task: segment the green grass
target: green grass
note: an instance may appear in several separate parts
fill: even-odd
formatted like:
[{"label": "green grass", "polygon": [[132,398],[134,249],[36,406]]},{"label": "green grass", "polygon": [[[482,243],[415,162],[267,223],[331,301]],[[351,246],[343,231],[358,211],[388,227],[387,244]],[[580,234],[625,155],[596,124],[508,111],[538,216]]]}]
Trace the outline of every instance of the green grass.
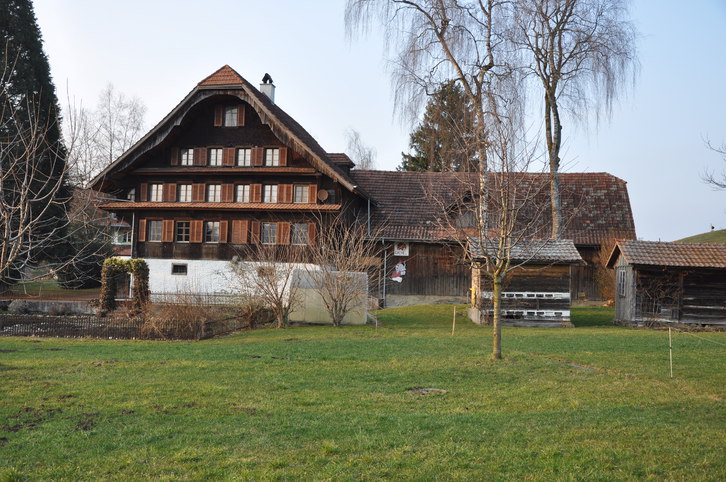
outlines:
[{"label": "green grass", "polygon": [[[458,318],[455,336],[451,336],[452,306],[425,306],[381,311],[382,327],[298,327],[281,330],[262,330],[198,342],[166,342],[0,338],[0,480],[45,479],[326,479],[472,480],[495,479],[673,479],[726,480],[726,333],[674,334],[674,379],[668,376],[667,332],[630,329],[610,325],[613,311],[600,308],[574,309],[575,329],[504,328],[504,361],[490,361],[490,330]],[[447,389],[444,395],[417,396],[406,391],[414,386]]]},{"label": "green grass", "polygon": [[22,282],[11,286],[6,294],[7,296],[16,297],[61,299],[66,298],[90,298],[98,297],[99,288],[79,289],[66,289],[60,286],[56,280],[39,280],[37,281]]},{"label": "green grass", "polygon": [[676,242],[695,243],[726,243],[726,229],[720,230],[712,231],[689,237],[679,240]]}]

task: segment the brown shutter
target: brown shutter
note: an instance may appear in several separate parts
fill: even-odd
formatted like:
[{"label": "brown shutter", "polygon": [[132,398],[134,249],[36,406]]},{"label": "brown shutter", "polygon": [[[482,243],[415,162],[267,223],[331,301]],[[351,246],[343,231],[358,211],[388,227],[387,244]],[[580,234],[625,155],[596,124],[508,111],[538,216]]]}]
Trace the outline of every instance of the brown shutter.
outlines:
[{"label": "brown shutter", "polygon": [[148,184],[146,183],[141,183],[140,188],[139,202],[147,202],[148,200]]},{"label": "brown shutter", "polygon": [[278,193],[278,202],[283,203],[292,203],[293,191],[293,185],[289,184],[281,184],[278,188],[279,192]]},{"label": "brown shutter", "polygon": [[247,244],[248,240],[249,222],[248,220],[232,220],[232,231],[231,240],[232,244]]},{"label": "brown shutter", "polygon": [[194,148],[194,166],[207,166],[207,149],[202,147],[197,147],[199,148]]},{"label": "brown shutter", "polygon": [[217,127],[222,126],[223,120],[223,106],[221,105],[217,105],[215,106],[214,117],[214,126]]},{"label": "brown shutter", "polygon": [[203,202],[205,199],[205,184],[192,184],[192,202]]},{"label": "brown shutter", "polygon": [[258,203],[262,202],[262,185],[260,184],[251,184],[250,202],[254,203]]},{"label": "brown shutter", "polygon": [[280,147],[279,150],[279,165],[282,166],[287,166],[288,156],[288,148],[286,147]]},{"label": "brown shutter", "polygon": [[251,243],[254,244],[260,244],[260,237],[261,223],[258,221],[252,221],[251,224]]},{"label": "brown shutter", "polygon": [[289,222],[281,222],[277,224],[277,244],[286,245],[290,244],[290,235],[291,227]]},{"label": "brown shutter", "polygon": [[238,126],[244,126],[245,124],[245,104],[239,104],[238,107],[238,117],[237,122]]},{"label": "brown shutter", "polygon": [[234,148],[224,148],[223,155],[223,165],[226,166],[234,166],[235,164],[235,153],[236,149]]},{"label": "brown shutter", "polygon": [[317,202],[317,185],[312,184],[308,186],[308,203],[312,203],[316,204]]},{"label": "brown shutter", "polygon": [[143,242],[146,240],[146,223],[147,225],[146,219],[141,219],[140,221],[139,219],[138,230],[138,241]]},{"label": "brown shutter", "polygon": [[310,245],[314,245],[316,241],[316,224],[314,223],[309,223],[308,226],[308,244]]},{"label": "brown shutter", "polygon": [[168,183],[164,185],[164,202],[175,202],[176,198],[177,184],[175,183]]},{"label": "brown shutter", "polygon": [[203,224],[202,226],[203,221],[199,220],[192,220],[190,224],[190,243],[202,243]]},{"label": "brown shutter", "polygon": [[174,237],[174,220],[163,220],[162,227],[162,242],[172,242]]},{"label": "brown shutter", "polygon": [[227,242],[228,230],[228,221],[224,220],[225,221],[220,221],[219,238],[219,243],[225,243]]},{"label": "brown shutter", "polygon": [[263,165],[264,155],[264,149],[259,147],[256,147],[252,149],[252,165],[256,167],[262,166]]},{"label": "brown shutter", "polygon": [[170,165],[173,166],[177,166],[179,163],[180,154],[179,149],[178,147],[174,147],[171,149],[170,160]]},{"label": "brown shutter", "polygon": [[234,184],[223,184],[221,190],[221,202],[226,203],[233,202],[234,188]]}]

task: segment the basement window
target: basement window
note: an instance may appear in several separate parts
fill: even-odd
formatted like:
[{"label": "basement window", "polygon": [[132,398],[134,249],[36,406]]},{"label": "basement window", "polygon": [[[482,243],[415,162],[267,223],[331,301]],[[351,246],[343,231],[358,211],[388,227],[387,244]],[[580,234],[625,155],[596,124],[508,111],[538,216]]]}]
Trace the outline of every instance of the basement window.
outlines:
[{"label": "basement window", "polygon": [[174,275],[181,275],[186,276],[188,271],[188,265],[186,264],[172,264],[171,270],[171,274]]}]

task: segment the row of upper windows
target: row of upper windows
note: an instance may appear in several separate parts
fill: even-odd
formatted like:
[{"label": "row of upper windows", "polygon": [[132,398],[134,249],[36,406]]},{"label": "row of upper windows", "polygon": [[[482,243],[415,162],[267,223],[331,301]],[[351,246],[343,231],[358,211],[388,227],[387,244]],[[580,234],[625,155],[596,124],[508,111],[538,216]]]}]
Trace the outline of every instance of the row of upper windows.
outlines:
[{"label": "row of upper windows", "polygon": [[[167,242],[188,243],[192,242],[215,243],[228,243],[227,234],[228,221],[154,220],[141,220],[140,230],[142,234],[138,240],[148,242]],[[315,225],[310,223],[277,223],[273,222],[265,223],[235,220],[232,224],[233,229],[231,243],[236,244],[247,244],[249,239],[250,223],[252,232],[252,242],[266,245],[287,244],[302,246],[310,244],[315,232]],[[201,227],[201,234],[195,231]]]},{"label": "row of upper windows", "polygon": [[[205,152],[202,148],[182,148],[177,151],[174,150],[172,156],[172,165],[178,164],[182,166],[226,166],[249,167],[256,166],[277,167],[281,165],[281,149],[279,148],[251,148],[247,147],[235,148],[222,148],[215,147],[206,149],[206,159],[200,158]],[[254,158],[255,149],[259,149],[261,154],[259,162]],[[230,159],[224,158],[231,155]],[[282,151],[286,155],[286,149]],[[286,165],[285,161],[282,165]]]},{"label": "row of upper windows", "polygon": [[[226,202],[249,203],[253,202],[272,203],[278,203],[278,185],[274,184],[257,185],[247,184],[240,184],[234,185],[234,200],[223,199],[222,190],[223,184],[206,184],[204,198],[205,202]],[[315,185],[291,184],[292,192],[291,200],[285,199],[284,202],[301,203],[307,203],[314,202],[314,196],[311,192],[315,189]],[[165,197],[165,186],[169,189],[173,184],[154,183],[149,185],[148,202],[162,202],[169,200],[168,193]],[[176,184],[176,202],[192,202],[194,198],[193,191],[193,184]],[[257,187],[260,191],[259,199],[254,199],[252,193],[253,186]]]}]

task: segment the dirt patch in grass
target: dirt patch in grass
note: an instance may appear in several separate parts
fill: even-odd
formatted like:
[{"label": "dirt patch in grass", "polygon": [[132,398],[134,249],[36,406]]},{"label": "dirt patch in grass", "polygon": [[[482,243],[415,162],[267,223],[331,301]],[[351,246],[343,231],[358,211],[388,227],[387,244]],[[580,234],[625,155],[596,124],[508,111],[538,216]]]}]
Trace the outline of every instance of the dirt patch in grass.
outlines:
[{"label": "dirt patch in grass", "polygon": [[[57,408],[48,408],[42,407],[38,408],[29,406],[20,409],[17,414],[10,416],[7,424],[0,426],[0,430],[14,433],[23,430],[33,430],[37,428],[39,424],[49,419],[56,414],[62,413],[64,410]],[[14,419],[15,423],[9,421]]]},{"label": "dirt patch in grass", "polygon": [[425,396],[432,395],[442,395],[448,392],[447,390],[435,388],[414,387],[406,390],[406,392],[416,395],[421,395]]},{"label": "dirt patch in grass", "polygon": [[0,353],[11,353],[16,352],[19,350],[11,349],[0,349]]},{"label": "dirt patch in grass", "polygon": [[97,419],[99,415],[98,413],[87,413],[81,415],[76,426],[76,430],[88,431],[92,430],[97,424]]}]

